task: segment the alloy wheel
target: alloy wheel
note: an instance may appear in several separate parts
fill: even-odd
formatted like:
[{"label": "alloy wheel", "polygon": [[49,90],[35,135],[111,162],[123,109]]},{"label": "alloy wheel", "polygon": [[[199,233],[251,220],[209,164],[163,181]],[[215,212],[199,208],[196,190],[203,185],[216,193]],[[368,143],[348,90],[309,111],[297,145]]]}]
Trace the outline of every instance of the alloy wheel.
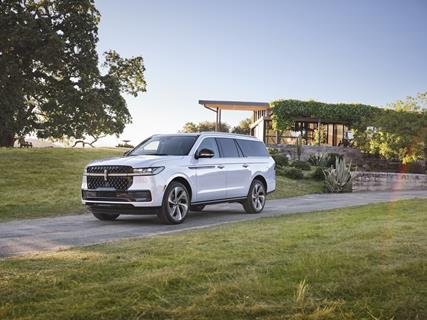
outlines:
[{"label": "alloy wheel", "polygon": [[254,185],[252,192],[252,199],[253,207],[254,207],[256,211],[261,211],[264,206],[266,197],[265,192],[264,186],[260,182],[256,182]]},{"label": "alloy wheel", "polygon": [[170,216],[176,221],[180,221],[185,218],[188,211],[189,207],[188,195],[185,189],[179,186],[175,186],[170,192],[168,198],[168,208]]}]

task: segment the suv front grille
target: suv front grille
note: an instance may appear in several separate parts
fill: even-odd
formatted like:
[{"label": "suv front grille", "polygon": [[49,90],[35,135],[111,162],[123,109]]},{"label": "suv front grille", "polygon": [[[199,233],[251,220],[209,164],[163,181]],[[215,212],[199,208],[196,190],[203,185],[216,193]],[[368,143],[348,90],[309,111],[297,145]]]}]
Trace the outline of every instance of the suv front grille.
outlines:
[{"label": "suv front grille", "polygon": [[103,174],[103,176],[93,176],[87,175],[87,181],[88,189],[93,190],[100,188],[113,188],[119,191],[124,191],[128,189],[132,185],[133,181],[133,176],[110,176],[110,174],[121,173],[133,173],[133,168],[129,166],[90,166],[86,168],[89,175],[90,173]]}]

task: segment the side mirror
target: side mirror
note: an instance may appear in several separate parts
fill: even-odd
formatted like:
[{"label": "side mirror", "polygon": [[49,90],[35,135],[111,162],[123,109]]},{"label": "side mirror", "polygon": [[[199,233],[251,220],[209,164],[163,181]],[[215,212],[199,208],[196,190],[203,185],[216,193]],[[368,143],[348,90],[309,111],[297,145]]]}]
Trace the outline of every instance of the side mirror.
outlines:
[{"label": "side mirror", "polygon": [[132,150],[128,150],[124,152],[123,155],[125,158],[131,151]]},{"label": "side mirror", "polygon": [[214,153],[211,149],[204,148],[196,152],[195,157],[196,159],[203,158],[210,158],[214,157],[215,154]]}]

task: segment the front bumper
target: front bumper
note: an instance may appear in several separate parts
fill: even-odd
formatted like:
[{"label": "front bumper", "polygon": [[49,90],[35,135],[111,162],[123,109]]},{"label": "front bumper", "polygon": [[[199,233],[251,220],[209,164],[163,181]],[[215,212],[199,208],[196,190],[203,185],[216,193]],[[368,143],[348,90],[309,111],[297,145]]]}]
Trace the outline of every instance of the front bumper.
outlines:
[{"label": "front bumper", "polygon": [[162,205],[164,191],[167,184],[166,176],[161,173],[153,176],[137,176],[133,177],[133,182],[127,191],[117,191],[113,188],[109,189],[108,188],[88,189],[86,176],[83,176],[83,179],[81,189],[81,199],[83,204],[88,205],[98,204],[115,205],[124,205],[136,207],[158,207]]},{"label": "front bumper", "polygon": [[82,190],[82,200],[87,201],[97,201],[120,202],[151,202],[152,200],[151,192],[148,190],[139,190],[121,191],[99,190]]}]

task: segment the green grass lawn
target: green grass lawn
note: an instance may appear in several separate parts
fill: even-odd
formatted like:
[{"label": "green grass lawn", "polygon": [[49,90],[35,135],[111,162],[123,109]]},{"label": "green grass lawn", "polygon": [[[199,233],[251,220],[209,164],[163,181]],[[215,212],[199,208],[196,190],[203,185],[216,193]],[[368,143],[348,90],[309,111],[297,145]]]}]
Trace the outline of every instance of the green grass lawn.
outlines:
[{"label": "green grass lawn", "polygon": [[[0,221],[15,219],[81,213],[85,211],[84,207],[80,202],[80,193],[81,179],[84,166],[91,160],[121,155],[124,150],[111,148],[99,149],[63,149],[59,148],[43,149],[0,149]],[[312,193],[321,192],[321,183],[306,179],[297,181],[282,177],[278,177],[276,192],[270,198],[281,198]]]},{"label": "green grass lawn", "polygon": [[293,215],[225,225],[219,227],[139,240],[129,240],[53,253],[0,260],[0,319],[247,319],[427,319],[427,200],[411,200],[315,213]]},{"label": "green grass lawn", "polygon": [[56,215],[84,212],[84,207],[80,202],[80,191],[83,168],[90,160],[120,155],[124,151],[120,149],[94,149],[90,148],[80,149],[64,149],[60,148],[38,149],[8,149],[0,148],[0,220],[6,220],[18,218],[25,218]]},{"label": "green grass lawn", "polygon": [[299,180],[295,180],[282,176],[276,176],[276,191],[269,196],[270,199],[278,199],[298,196],[307,195],[305,194],[323,193],[324,185],[323,181],[317,181],[306,178]]}]

